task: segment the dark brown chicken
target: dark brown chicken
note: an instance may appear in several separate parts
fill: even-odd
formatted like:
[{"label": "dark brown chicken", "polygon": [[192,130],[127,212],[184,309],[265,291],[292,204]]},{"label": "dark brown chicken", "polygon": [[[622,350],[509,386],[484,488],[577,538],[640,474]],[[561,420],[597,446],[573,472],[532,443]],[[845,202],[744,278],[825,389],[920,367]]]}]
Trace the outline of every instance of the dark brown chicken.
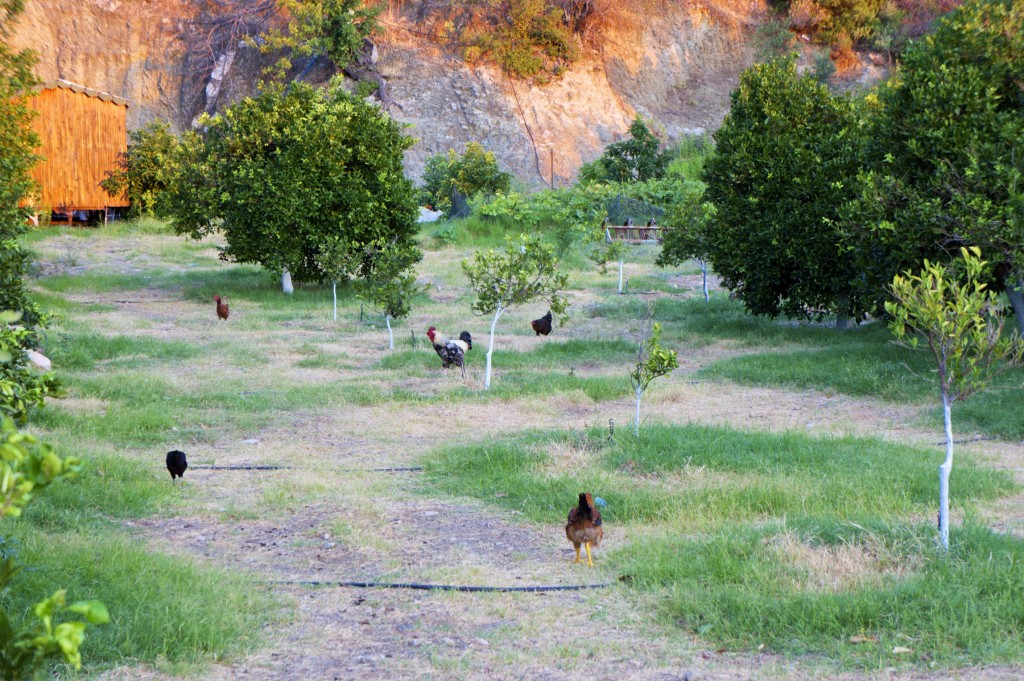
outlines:
[{"label": "dark brown chicken", "polygon": [[552,322],[553,318],[550,309],[546,315],[538,319],[531,321],[532,329],[536,332],[537,336],[542,335],[548,336],[552,330]]},{"label": "dark brown chicken", "polygon": [[219,295],[215,295],[213,298],[216,304],[216,312],[219,320],[227,320],[229,315],[229,306],[222,299]]},{"label": "dark brown chicken", "polygon": [[580,562],[580,549],[581,545],[585,546],[588,564],[592,566],[591,545],[595,547],[599,546],[603,533],[601,514],[595,505],[594,499],[590,493],[580,493],[578,505],[570,510],[567,524],[565,528],[567,538],[572,542],[576,552],[575,562]]}]

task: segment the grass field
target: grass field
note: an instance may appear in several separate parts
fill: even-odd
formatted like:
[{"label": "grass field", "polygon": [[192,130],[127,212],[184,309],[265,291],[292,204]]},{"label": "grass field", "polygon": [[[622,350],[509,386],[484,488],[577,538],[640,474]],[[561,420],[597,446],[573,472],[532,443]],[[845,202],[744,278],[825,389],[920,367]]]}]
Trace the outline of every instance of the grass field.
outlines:
[{"label": "grass field", "polygon": [[[574,678],[584,664],[602,678],[649,678],[692,670],[728,678],[808,678],[891,670],[891,675],[998,677],[1024,663],[1024,525],[1020,462],[1024,422],[1020,373],[1005,376],[1004,388],[958,406],[953,418],[959,444],[952,479],[954,524],[950,554],[938,552],[934,527],[942,430],[926,355],[897,348],[878,322],[841,334],[823,325],[750,317],[720,290],[704,303],[696,266],[667,271],[654,267],[655,249],[639,249],[625,266],[631,295],[616,295],[616,274],[602,275],[570,257],[570,321],[547,338],[536,338],[528,323],[547,309],[537,305],[508,313],[498,325],[492,390],[481,389],[487,321],[474,316],[459,262],[477,247],[498,244],[504,228],[483,222],[424,227],[420,281],[429,287],[395,328],[396,349],[388,353],[381,319],[340,286],[338,321],[332,320],[330,287],[302,284],[291,297],[279,293],[276,277],[255,267],[219,262],[216,238],[196,243],[172,235],[157,221],[88,230],[40,229],[28,239],[40,262],[33,289],[55,316],[45,346],[68,392],[33,414],[28,427],[64,453],[86,458],[82,476],[48,490],[22,519],[2,521],[0,533],[33,569],[21,575],[13,606],[20,610],[57,588],[106,601],[114,622],[91,631],[82,651],[92,674],[113,667],[117,678],[400,678],[501,678],[512,668],[528,677]],[[664,344],[679,351],[680,369],[646,394],[640,438],[631,436],[632,397],[627,380],[647,302],[664,328]],[[551,594],[461,594],[317,588],[290,582],[363,580],[511,586],[610,583],[605,590]],[[575,564],[561,525],[583,489],[605,498],[606,534],[592,570]],[[449,333],[473,332],[465,379],[442,369],[423,333],[431,324]],[[186,450],[192,467],[178,488],[163,469],[163,454],[173,448]],[[229,322],[215,320],[213,294],[232,305]]]}]

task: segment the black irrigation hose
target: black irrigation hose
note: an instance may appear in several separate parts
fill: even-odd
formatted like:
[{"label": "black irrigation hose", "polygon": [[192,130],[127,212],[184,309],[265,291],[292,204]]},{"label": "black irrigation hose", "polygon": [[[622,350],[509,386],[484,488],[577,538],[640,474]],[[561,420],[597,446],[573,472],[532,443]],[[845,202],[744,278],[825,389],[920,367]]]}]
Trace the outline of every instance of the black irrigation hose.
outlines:
[{"label": "black irrigation hose", "polygon": [[435,591],[477,592],[542,592],[575,591],[606,588],[611,584],[605,583],[578,585],[550,586],[524,586],[514,587],[449,585],[441,584],[347,581],[268,581],[263,583],[274,585],[287,585],[321,587],[384,588]]},{"label": "black irrigation hose", "polygon": [[260,465],[231,465],[227,466],[207,465],[195,465],[189,467],[195,470],[271,470],[292,469],[297,468],[292,466]]},{"label": "black irrigation hose", "polygon": [[[189,467],[195,470],[260,470],[305,469],[305,467],[270,465],[229,465],[225,466],[213,465],[194,465]],[[391,467],[389,468],[359,469],[337,469],[332,472],[416,472],[423,471],[424,467]]]}]

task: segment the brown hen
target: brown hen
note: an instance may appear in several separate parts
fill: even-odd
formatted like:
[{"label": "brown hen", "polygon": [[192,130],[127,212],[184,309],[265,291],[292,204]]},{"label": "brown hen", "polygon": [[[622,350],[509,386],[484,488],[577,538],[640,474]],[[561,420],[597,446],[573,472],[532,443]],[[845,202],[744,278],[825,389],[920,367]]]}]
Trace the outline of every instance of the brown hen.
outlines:
[{"label": "brown hen", "polygon": [[595,505],[594,499],[590,493],[580,493],[578,505],[572,508],[568,515],[568,521],[565,529],[567,538],[572,542],[576,552],[575,562],[580,562],[580,548],[582,544],[585,548],[589,565],[593,566],[591,551],[591,544],[595,547],[599,546],[603,533],[601,514]]}]

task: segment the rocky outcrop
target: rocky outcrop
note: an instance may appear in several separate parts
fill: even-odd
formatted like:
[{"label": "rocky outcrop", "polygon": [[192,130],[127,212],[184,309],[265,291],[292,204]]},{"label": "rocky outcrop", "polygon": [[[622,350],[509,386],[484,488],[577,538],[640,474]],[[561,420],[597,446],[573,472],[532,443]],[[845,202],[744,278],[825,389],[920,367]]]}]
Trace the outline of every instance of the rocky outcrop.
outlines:
[{"label": "rocky outcrop", "polygon": [[[409,176],[418,178],[427,157],[475,140],[496,153],[502,165],[533,186],[563,185],[571,181],[581,164],[599,156],[604,146],[623,137],[637,112],[654,121],[666,139],[713,129],[720,123],[739,72],[750,63],[749,28],[763,8],[763,0],[696,0],[682,3],[653,2],[664,10],[608,35],[600,54],[588,54],[561,78],[543,86],[511,80],[491,66],[471,66],[414,32],[415,26],[398,15],[390,16],[388,33],[378,39],[377,71],[388,80],[392,116],[410,125],[409,133],[419,140],[406,156]],[[252,92],[261,58],[254,49],[235,42],[210,52],[207,63],[197,63],[187,41],[196,34],[194,1],[181,0],[31,0],[15,31],[15,46],[35,48],[40,57],[37,73],[42,80],[61,78],[129,99],[129,128],[157,117],[169,119],[178,130],[189,127],[199,112],[219,107]],[[326,78],[323,69],[306,77]]]}]

